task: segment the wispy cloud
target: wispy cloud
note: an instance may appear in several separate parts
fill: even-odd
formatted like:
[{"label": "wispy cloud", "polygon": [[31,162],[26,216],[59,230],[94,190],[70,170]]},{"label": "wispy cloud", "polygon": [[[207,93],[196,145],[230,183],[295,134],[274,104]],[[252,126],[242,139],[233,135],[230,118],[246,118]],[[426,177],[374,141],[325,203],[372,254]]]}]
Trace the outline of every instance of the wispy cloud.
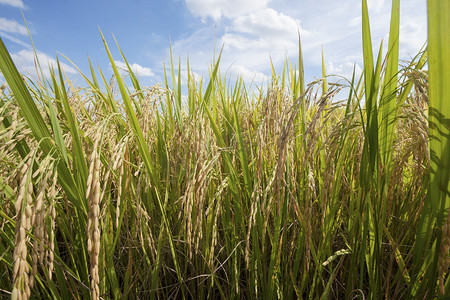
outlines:
[{"label": "wispy cloud", "polygon": [[[35,77],[36,75],[36,69],[34,51],[25,49],[10,55],[19,71],[20,72],[25,75]],[[48,55],[44,53],[38,51],[37,55],[45,77],[49,78],[50,76],[49,66],[57,67],[56,59],[52,58]],[[63,70],[68,74],[77,74],[78,72],[72,67],[64,63],[60,63]]]},{"label": "wispy cloud", "polygon": [[211,53],[214,45],[212,41],[217,40],[216,47],[224,46],[221,62],[221,67],[228,70],[227,74],[235,78],[240,75],[247,83],[253,82],[259,84],[267,79],[267,74],[270,74],[270,59],[277,63],[282,61],[288,53],[296,54],[298,47],[298,29],[306,37],[312,33],[301,26],[301,21],[275,9],[262,7],[258,9],[247,12],[222,20],[218,34],[211,29],[211,23],[193,33],[190,37],[176,41],[173,45],[174,52],[182,55],[189,54],[191,65],[197,72],[207,75],[208,66],[205,58],[212,59]]},{"label": "wispy cloud", "polygon": [[[281,68],[286,55],[295,61],[298,53],[298,28],[301,34],[305,74],[308,80],[321,76],[321,49],[323,45],[327,73],[351,77],[354,67],[357,74],[361,73],[362,66],[361,17],[361,0],[350,0],[343,2],[334,2],[327,0],[305,1],[299,5],[297,0],[284,0],[262,1],[251,7],[241,6],[231,1],[185,0],[188,8],[195,16],[203,18],[210,17],[204,25],[189,36],[173,42],[174,55],[184,55],[188,53],[191,67],[204,75],[208,75],[208,65],[205,59],[212,59],[213,40],[217,40],[216,47],[224,46],[221,62],[222,70],[229,68],[229,74],[237,75],[240,71],[245,79],[260,79],[270,75],[270,66],[269,55],[277,69]],[[400,13],[400,59],[407,59],[418,51],[426,40],[426,0],[410,0],[407,5],[402,5]],[[383,38],[385,54],[387,49],[391,8],[391,1],[381,0],[368,0],[372,39],[375,54]]]},{"label": "wispy cloud", "polygon": [[376,12],[380,12],[385,6],[386,5],[386,1],[384,0],[369,0],[367,1],[368,7],[368,9],[372,10]]},{"label": "wispy cloud", "polygon": [[253,83],[257,85],[259,85],[264,82],[267,81],[268,78],[264,73],[250,70],[245,67],[241,65],[232,65],[228,70],[232,73],[233,77],[236,77],[240,76],[246,83]]},{"label": "wispy cloud", "polygon": [[290,33],[296,32],[296,28],[299,24],[299,21],[282,13],[280,13],[271,8],[265,8],[248,14],[236,17],[232,22],[232,29],[236,31],[253,34],[260,36],[265,36],[269,39],[273,38],[280,39],[289,38]]},{"label": "wispy cloud", "polygon": [[[286,54],[296,52],[298,48],[298,31],[300,30],[302,38],[311,36],[312,32],[304,28],[300,25],[301,21],[271,8],[265,8],[233,19],[225,34],[221,37],[220,41],[224,44],[225,48],[235,53],[239,51],[248,63],[254,67],[263,63],[267,63],[270,55],[275,62],[279,62],[283,60]],[[252,58],[257,58],[259,62]]]},{"label": "wispy cloud", "polygon": [[188,8],[194,15],[199,16],[203,18],[207,17],[211,17],[215,20],[219,19],[223,16],[230,18],[236,17],[259,9],[265,8],[270,0],[248,0],[244,1],[240,0],[186,0],[186,4]]},{"label": "wispy cloud", "polygon": [[[144,67],[136,63],[135,63],[131,65],[130,66],[134,73],[135,73],[139,76],[144,77],[151,77],[155,75],[151,69],[147,67]],[[114,62],[119,69],[126,73],[127,71],[127,67],[125,63],[125,62],[114,60]]]},{"label": "wispy cloud", "polygon": [[0,0],[0,4],[10,5],[11,6],[24,9],[26,7],[23,2],[22,0]]},{"label": "wispy cloud", "polygon": [[0,33],[1,37],[9,40],[25,48],[30,48],[31,46],[31,45],[25,42],[24,42],[18,38],[14,36],[4,32],[0,31]]},{"label": "wispy cloud", "polygon": [[0,31],[14,34],[27,35],[27,31],[26,27],[18,23],[17,21],[4,18],[0,17]]},{"label": "wispy cloud", "polygon": [[421,16],[407,16],[403,18],[400,27],[400,54],[402,58],[408,58],[417,54],[417,50],[424,46],[425,41],[426,43],[427,31],[427,20],[425,15]]}]

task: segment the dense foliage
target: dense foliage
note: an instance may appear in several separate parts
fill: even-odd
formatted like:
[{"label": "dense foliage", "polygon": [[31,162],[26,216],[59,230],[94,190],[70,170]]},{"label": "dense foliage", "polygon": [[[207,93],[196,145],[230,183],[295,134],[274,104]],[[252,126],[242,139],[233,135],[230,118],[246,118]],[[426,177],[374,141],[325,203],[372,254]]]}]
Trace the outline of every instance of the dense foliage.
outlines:
[{"label": "dense foliage", "polygon": [[[440,59],[442,70],[432,64],[433,51],[449,51],[445,38],[429,39],[429,49],[398,69],[399,1],[394,0],[388,56],[382,61],[381,49],[374,64],[366,4],[363,0],[363,29],[364,69],[362,77],[331,83],[327,76],[305,86],[301,48],[297,64],[287,60],[279,75],[274,69],[271,80],[257,95],[239,79],[231,87],[219,71],[220,56],[211,69],[210,80],[206,87],[189,75],[186,96],[182,96],[180,70],[169,64],[170,79],[162,85],[143,89],[127,64],[133,90],[124,84],[105,41],[105,47],[116,75],[109,81],[92,70],[86,88],[74,87],[58,64],[49,79],[30,80],[20,76],[0,39],[0,68],[9,85],[2,86],[0,101],[0,295],[12,295],[13,299],[37,298],[42,299],[177,298],[208,299],[259,298],[362,299],[366,298],[421,299],[449,293],[450,235],[448,168],[448,107],[432,97],[445,90],[434,77],[448,76],[449,56]],[[429,13],[444,14],[439,18],[449,23],[449,11],[429,3]],[[429,135],[439,140],[429,147]]]}]

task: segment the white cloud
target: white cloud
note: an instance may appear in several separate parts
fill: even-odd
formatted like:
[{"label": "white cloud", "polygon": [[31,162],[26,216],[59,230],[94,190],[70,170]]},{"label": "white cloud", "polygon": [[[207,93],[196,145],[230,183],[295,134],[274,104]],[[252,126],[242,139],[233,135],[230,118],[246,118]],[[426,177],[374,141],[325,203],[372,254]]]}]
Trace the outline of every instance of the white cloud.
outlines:
[{"label": "white cloud", "polygon": [[14,37],[14,36],[4,32],[0,31],[1,37],[7,39],[25,48],[30,48],[31,46],[31,45],[24,42],[18,38]]},{"label": "white cloud", "polygon": [[427,20],[425,15],[419,16],[413,16],[407,15],[403,18],[401,18],[400,27],[400,56],[403,58],[407,58],[412,57],[416,55],[418,50],[423,46],[427,39]]},{"label": "white cloud", "polygon": [[230,73],[235,77],[239,76],[247,83],[252,83],[258,86],[262,83],[266,81],[267,81],[268,77],[263,73],[261,72],[253,71],[241,65],[232,65],[229,69]]},{"label": "white cloud", "polygon": [[[146,77],[150,77],[155,75],[151,69],[146,67],[144,67],[136,63],[135,63],[131,65],[130,66],[134,73],[135,73],[139,76]],[[127,72],[127,67],[125,63],[124,62],[115,60],[114,62],[118,68],[124,71],[125,72]]]},{"label": "white cloud", "polygon": [[25,6],[22,0],[0,0],[0,4],[10,5],[11,6],[19,8],[25,8]]},{"label": "white cloud", "polygon": [[[13,60],[20,73],[29,76],[36,77],[36,69],[34,51],[25,49],[10,55]],[[50,78],[50,72],[48,66],[53,66],[55,69],[57,65],[57,61],[46,54],[38,51],[37,55],[45,77]],[[64,63],[59,62],[62,68],[67,74],[77,74],[77,71],[72,67]]]},{"label": "white cloud", "polygon": [[369,0],[367,1],[368,9],[376,12],[380,12],[386,5],[385,0]]},{"label": "white cloud", "polygon": [[[276,70],[280,70],[286,55],[297,64],[298,46],[298,38],[297,31],[300,26],[305,74],[306,80],[311,81],[321,76],[321,46],[323,46],[328,74],[342,75],[350,79],[355,65],[357,74],[361,74],[362,61],[361,0],[335,1],[323,0],[305,1],[299,6],[297,0],[276,0],[272,6],[265,2],[258,7],[246,10],[235,4],[233,13],[227,13],[226,7],[233,7],[224,1],[186,0],[186,4],[193,13],[201,17],[212,17],[216,19],[225,16],[213,27],[211,22],[194,32],[190,37],[177,40],[173,45],[174,55],[188,53],[192,68],[204,75],[208,75],[207,62],[213,58],[214,41],[217,41],[216,47],[224,46],[221,62],[221,70],[229,69],[230,74],[237,75],[240,71],[247,82],[257,72],[261,78],[265,74],[270,74],[270,55]],[[426,40],[426,0],[409,0],[408,4],[400,5],[400,59],[406,59],[415,55]],[[384,54],[387,50],[391,8],[391,1],[368,0],[372,42],[375,59],[382,38],[384,40]],[[199,5],[195,9],[194,4]]]},{"label": "white cloud", "polygon": [[[227,31],[219,38],[219,45],[224,45],[224,53],[232,55],[238,65],[246,68],[246,70],[257,70],[262,71],[261,67],[267,68],[269,65],[269,55],[275,63],[282,61],[288,53],[292,53],[296,54],[298,49],[298,30],[300,30],[302,36],[310,36],[311,32],[300,27],[300,21],[270,8],[266,8],[252,12],[248,14],[237,17],[231,21],[231,25],[227,27]],[[230,65],[235,61],[229,61]]]},{"label": "white cloud", "polygon": [[208,61],[213,59],[212,53],[214,44],[213,40],[217,40],[216,47],[224,46],[221,61],[221,71],[227,70],[232,79],[241,76],[247,84],[253,82],[258,85],[268,79],[267,74],[270,74],[270,58],[276,63],[282,62],[288,53],[296,55],[298,50],[298,28],[303,36],[309,36],[311,32],[300,27],[300,20],[294,18],[270,8],[262,8],[228,20],[224,20],[225,24],[218,36],[211,26],[204,27],[193,33],[190,37],[176,41],[172,46],[175,56],[180,53],[184,55],[188,52],[191,67],[204,76],[208,76]]},{"label": "white cloud", "polygon": [[[235,18],[232,23],[232,29],[238,32],[249,33],[258,36],[263,37],[268,40],[272,40],[297,39],[297,30],[300,26],[300,21],[270,8],[266,8]],[[301,34],[309,34],[309,31],[305,31]]]},{"label": "white cloud", "polygon": [[220,19],[223,16],[231,18],[235,17],[260,9],[265,8],[270,0],[248,0],[244,1],[240,0],[186,0],[186,4],[189,10],[195,15],[202,17],[211,17],[216,20]]},{"label": "white cloud", "polygon": [[[231,21],[231,25],[227,27],[227,31],[219,38],[220,44],[224,44],[224,51],[235,59],[235,61],[227,61],[231,64],[237,63],[237,66],[243,67],[242,71],[247,74],[243,77],[251,78],[248,70],[254,70],[263,74],[270,66],[269,56],[275,64],[281,63],[288,54],[292,54],[296,55],[298,52],[298,30],[300,29],[302,39],[311,36],[312,32],[300,27],[300,20],[294,18],[270,8],[255,11],[248,14],[237,17]],[[235,70],[239,69],[235,66]]]},{"label": "white cloud", "polygon": [[256,50],[260,50],[267,47],[267,43],[264,39],[258,38],[249,38],[245,36],[240,34],[230,33],[225,33],[220,39],[220,44],[224,44],[224,49],[229,51],[232,50],[242,51],[250,49]]},{"label": "white cloud", "polygon": [[[349,80],[351,80],[353,73],[354,70],[355,72],[355,80],[358,80],[359,77],[362,73],[362,69],[360,65],[356,63],[353,63],[349,61],[346,61],[340,64],[336,65],[331,61],[328,61],[328,63],[326,63],[326,71],[327,75],[333,76],[334,75],[341,76],[346,78]],[[337,78],[338,80],[341,78]]]},{"label": "white cloud", "polygon": [[[182,69],[180,73],[181,76],[180,77],[182,85],[187,85],[188,81],[188,73],[187,69]],[[192,70],[190,70],[190,74],[189,75],[194,81],[194,82],[198,83],[202,78],[201,74],[198,73]],[[178,70],[175,70],[176,74],[178,74]],[[170,76],[172,75],[168,74],[169,77],[172,77]]]},{"label": "white cloud", "polygon": [[27,35],[28,33],[26,27],[18,23],[17,21],[4,18],[0,17],[0,31],[16,34]]}]

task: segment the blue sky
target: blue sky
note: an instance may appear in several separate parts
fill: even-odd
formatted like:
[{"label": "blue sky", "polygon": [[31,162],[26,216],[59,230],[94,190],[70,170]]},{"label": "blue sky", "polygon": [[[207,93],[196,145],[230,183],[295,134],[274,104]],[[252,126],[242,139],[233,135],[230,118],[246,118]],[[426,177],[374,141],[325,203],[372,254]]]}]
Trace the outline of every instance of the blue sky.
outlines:
[{"label": "blue sky", "polygon": [[[186,59],[189,54],[190,68],[198,76],[206,76],[213,59],[214,48],[224,47],[221,63],[222,74],[226,71],[232,76],[241,75],[249,83],[253,78],[258,84],[270,75],[270,57],[279,71],[286,56],[296,61],[298,52],[297,29],[301,32],[306,79],[310,81],[321,76],[321,46],[324,50],[327,73],[350,77],[354,64],[360,71],[362,64],[361,27],[361,0],[155,0],[151,1],[137,0],[81,0],[77,1],[45,0],[0,0],[0,36],[6,45],[20,71],[31,76],[35,73],[32,50],[21,12],[25,15],[42,65],[54,62],[57,54],[64,63],[64,71],[82,86],[86,85],[77,74],[75,68],[60,55],[68,56],[85,74],[89,73],[87,56],[110,77],[112,73],[99,31],[100,27],[119,66],[121,58],[113,39],[114,35],[129,62],[137,72],[143,85],[154,85],[163,81],[163,59],[166,63],[169,58],[169,46],[171,41],[175,59],[181,56],[182,74],[186,77]],[[402,0],[401,5],[400,42],[400,59],[407,59],[416,54],[426,41],[426,0]],[[387,46],[389,29],[391,0],[368,0],[373,44],[377,49],[382,38]],[[5,81],[0,73],[0,84]]]}]

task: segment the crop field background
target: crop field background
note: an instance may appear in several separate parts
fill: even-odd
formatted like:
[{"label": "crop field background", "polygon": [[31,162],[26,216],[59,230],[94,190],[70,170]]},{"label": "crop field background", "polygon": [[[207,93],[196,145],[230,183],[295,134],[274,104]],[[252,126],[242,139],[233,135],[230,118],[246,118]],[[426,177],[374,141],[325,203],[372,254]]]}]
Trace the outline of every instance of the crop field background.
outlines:
[{"label": "crop field background", "polygon": [[6,48],[0,38],[0,69],[7,82],[0,93],[0,297],[15,299],[315,299],[434,299],[450,295],[450,194],[449,175],[450,145],[450,1],[428,0],[428,45],[409,62],[400,62],[398,56],[399,0],[393,0],[387,56],[373,52],[367,4],[362,0],[364,66],[363,75],[333,83],[323,67],[322,78],[310,83],[304,81],[301,41],[299,36],[298,61],[286,60],[280,74],[273,70],[270,82],[255,92],[239,78],[233,83],[219,70],[221,53],[216,53],[207,81],[193,79],[189,71],[186,87],[181,86],[180,69],[172,59],[165,69],[166,81],[160,85],[142,87],[128,64],[127,84],[119,72],[103,35],[104,47],[116,76],[108,81],[101,71],[83,75],[86,86],[74,86],[57,62],[48,78],[33,81],[19,74]]}]

